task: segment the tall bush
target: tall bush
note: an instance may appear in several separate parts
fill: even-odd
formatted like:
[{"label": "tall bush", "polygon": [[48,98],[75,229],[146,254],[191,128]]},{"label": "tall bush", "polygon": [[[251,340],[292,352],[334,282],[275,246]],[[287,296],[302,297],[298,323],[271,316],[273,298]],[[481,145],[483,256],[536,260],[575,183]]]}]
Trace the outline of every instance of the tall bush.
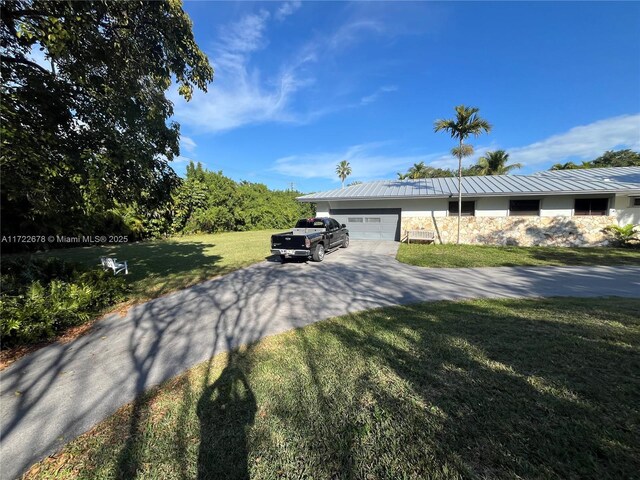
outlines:
[{"label": "tall bush", "polygon": [[174,203],[173,230],[176,233],[210,233],[222,231],[239,231],[290,227],[298,218],[306,218],[314,215],[314,205],[300,203],[296,199],[300,192],[270,190],[266,185],[243,181],[237,182],[225,176],[220,171],[216,172],[205,170],[201,164],[190,163],[187,167],[186,177],[173,195]]}]

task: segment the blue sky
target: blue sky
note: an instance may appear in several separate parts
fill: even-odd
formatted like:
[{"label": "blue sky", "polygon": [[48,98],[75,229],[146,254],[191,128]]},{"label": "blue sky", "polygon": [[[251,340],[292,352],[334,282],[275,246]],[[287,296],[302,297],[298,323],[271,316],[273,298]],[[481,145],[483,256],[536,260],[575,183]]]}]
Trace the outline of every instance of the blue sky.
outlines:
[{"label": "blue sky", "polygon": [[235,179],[266,183],[270,188],[287,189],[292,181],[299,191],[310,192],[339,187],[334,166],[346,158],[354,171],[348,181],[393,178],[419,160],[437,167],[453,167],[457,161],[448,153],[453,143],[446,134],[433,132],[433,120],[452,117],[455,104],[475,105],[493,126],[492,133],[471,140],[477,154],[466,161],[472,163],[487,150],[505,148],[513,160],[526,166],[517,173],[531,173],[559,162],[589,160],[609,149],[640,147],[640,2],[439,3],[403,2],[265,2],[261,3],[185,2],[185,9],[192,19],[197,43],[208,54],[216,74],[207,94],[199,92],[187,103],[171,91],[176,120],[181,124],[181,156],[172,165],[181,175],[189,159],[202,162],[209,169],[220,170]]}]

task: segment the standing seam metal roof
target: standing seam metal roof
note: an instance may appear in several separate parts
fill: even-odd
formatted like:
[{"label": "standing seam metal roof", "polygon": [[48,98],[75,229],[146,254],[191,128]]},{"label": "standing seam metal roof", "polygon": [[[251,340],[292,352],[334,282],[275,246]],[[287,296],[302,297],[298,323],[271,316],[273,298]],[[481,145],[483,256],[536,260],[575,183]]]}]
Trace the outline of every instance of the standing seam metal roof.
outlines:
[{"label": "standing seam metal roof", "polygon": [[[499,196],[512,195],[516,196],[541,195],[551,195],[555,193],[593,193],[640,192],[640,167],[615,167],[595,169],[549,171],[528,175],[473,176],[462,178],[462,195],[468,197],[481,196]],[[410,180],[381,180],[302,196],[297,199],[304,202],[311,202],[325,200],[348,200],[386,198],[434,198],[458,195],[457,178],[452,177]]]}]

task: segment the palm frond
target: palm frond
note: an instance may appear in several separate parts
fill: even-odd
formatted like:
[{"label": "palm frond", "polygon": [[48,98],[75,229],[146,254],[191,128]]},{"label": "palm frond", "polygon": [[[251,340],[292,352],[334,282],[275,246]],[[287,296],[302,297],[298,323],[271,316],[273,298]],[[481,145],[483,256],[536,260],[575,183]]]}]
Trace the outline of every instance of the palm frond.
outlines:
[{"label": "palm frond", "polygon": [[507,163],[510,155],[503,150],[497,150],[492,152],[490,151],[478,160],[477,164],[480,175],[504,175],[515,169],[521,168],[522,164],[517,163],[509,165]]},{"label": "palm frond", "polygon": [[482,133],[489,133],[492,127],[490,123],[478,116],[479,109],[474,107],[466,107],[463,105],[455,106],[456,115],[456,119],[439,119],[434,122],[434,132],[444,131],[448,132],[452,138],[456,138],[463,141],[470,135],[478,136]]},{"label": "palm frond", "polygon": [[452,147],[451,153],[458,158],[462,158],[470,156],[474,153],[474,149],[473,145],[469,144],[462,144],[461,146],[457,146],[453,148]]}]

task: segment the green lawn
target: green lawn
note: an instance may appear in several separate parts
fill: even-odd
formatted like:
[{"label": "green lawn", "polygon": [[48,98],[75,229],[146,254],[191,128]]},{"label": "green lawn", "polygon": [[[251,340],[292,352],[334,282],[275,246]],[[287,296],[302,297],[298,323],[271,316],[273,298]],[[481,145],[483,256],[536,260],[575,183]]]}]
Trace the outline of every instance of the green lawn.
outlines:
[{"label": "green lawn", "polygon": [[445,244],[441,245],[412,244],[408,245],[403,243],[400,247],[397,256],[398,261],[417,266],[440,268],[516,266],[578,266],[601,265],[640,265],[640,249],[610,248],[599,247],[593,248],[537,247],[466,245]]},{"label": "green lawn", "polygon": [[229,355],[220,355],[152,391],[67,446],[57,455],[34,466],[26,478],[152,478],[156,479],[233,478],[273,479],[278,478],[438,479],[473,478],[636,478],[640,468],[640,299],[553,299],[444,302],[381,309],[349,315],[269,338]]},{"label": "green lawn", "polygon": [[36,255],[56,256],[60,258],[93,266],[100,267],[99,257],[109,255],[128,262],[129,274],[126,278],[131,284],[133,298],[137,300],[150,299],[171,291],[187,287],[219,275],[224,274],[263,260],[270,255],[270,235],[276,231],[251,231],[249,232],[230,232],[217,234],[193,235],[161,240],[80,248],[60,249]]}]

